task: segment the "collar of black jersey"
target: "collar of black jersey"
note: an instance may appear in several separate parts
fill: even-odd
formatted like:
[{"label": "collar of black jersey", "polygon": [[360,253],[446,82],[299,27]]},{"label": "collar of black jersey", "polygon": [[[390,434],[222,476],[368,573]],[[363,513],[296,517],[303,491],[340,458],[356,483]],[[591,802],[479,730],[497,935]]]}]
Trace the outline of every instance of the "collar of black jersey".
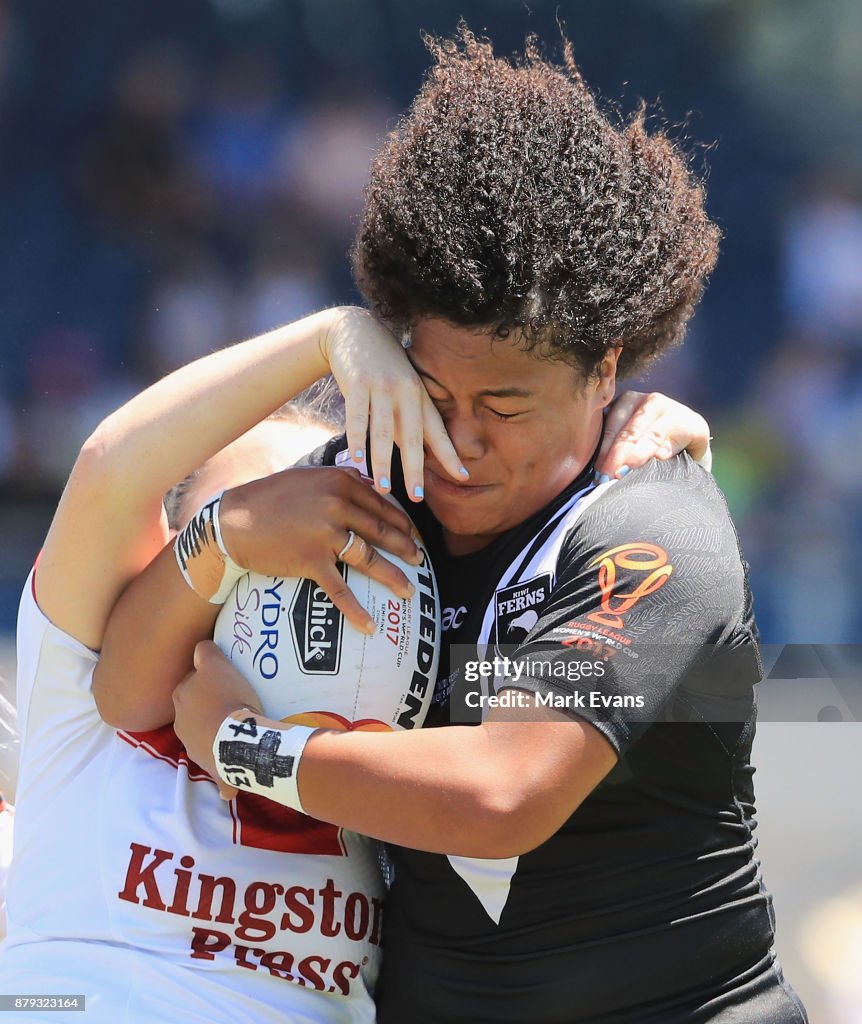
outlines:
[{"label": "collar of black jersey", "polygon": [[[590,459],[579,475],[553,499],[527,519],[496,537],[490,544],[473,553],[457,556],[451,555],[445,549],[442,528],[424,501],[418,503],[408,500],[400,456],[397,446],[393,449],[392,470],[392,493],[412,519],[428,547],[433,561],[442,556],[463,567],[495,557],[515,535],[521,536],[523,532],[529,533],[532,527],[538,528],[564,504],[572,495],[588,486],[594,480],[595,470],[594,465],[601,442],[601,437]],[[370,443],[365,450],[370,451]],[[369,471],[373,470],[369,463]]]}]

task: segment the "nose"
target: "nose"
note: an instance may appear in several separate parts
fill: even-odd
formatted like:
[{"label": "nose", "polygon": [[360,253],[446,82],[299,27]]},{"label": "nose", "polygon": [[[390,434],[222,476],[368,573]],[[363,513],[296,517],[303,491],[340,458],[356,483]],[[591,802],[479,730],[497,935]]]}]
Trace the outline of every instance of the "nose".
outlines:
[{"label": "nose", "polygon": [[486,442],[480,420],[470,411],[460,411],[451,409],[442,417],[448,433],[459,456],[465,464],[479,459],[486,453]]}]

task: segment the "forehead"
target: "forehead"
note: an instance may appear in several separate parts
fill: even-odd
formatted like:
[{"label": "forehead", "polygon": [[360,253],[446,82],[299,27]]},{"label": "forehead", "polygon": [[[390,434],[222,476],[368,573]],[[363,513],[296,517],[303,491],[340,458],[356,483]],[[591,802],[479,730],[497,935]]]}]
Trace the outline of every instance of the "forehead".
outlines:
[{"label": "forehead", "polygon": [[409,356],[419,372],[452,391],[478,393],[491,392],[517,398],[560,389],[571,390],[575,372],[569,365],[524,350],[517,340],[493,337],[489,332],[482,333],[434,319],[419,320],[412,330]]}]

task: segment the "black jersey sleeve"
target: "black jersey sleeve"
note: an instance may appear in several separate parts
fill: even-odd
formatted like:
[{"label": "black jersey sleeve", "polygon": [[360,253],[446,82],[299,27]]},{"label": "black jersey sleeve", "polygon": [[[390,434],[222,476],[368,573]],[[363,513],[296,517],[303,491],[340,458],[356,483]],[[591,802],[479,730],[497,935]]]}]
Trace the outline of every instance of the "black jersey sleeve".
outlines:
[{"label": "black jersey sleeve", "polygon": [[759,667],[746,571],[725,502],[712,477],[684,456],[665,462],[653,462],[627,476],[589,506],[570,531],[560,555],[554,586],[532,630],[513,656],[518,687],[535,692],[545,706],[566,710],[595,724],[621,755],[653,722],[672,720],[714,722],[719,733],[724,723],[745,721],[750,715]]}]

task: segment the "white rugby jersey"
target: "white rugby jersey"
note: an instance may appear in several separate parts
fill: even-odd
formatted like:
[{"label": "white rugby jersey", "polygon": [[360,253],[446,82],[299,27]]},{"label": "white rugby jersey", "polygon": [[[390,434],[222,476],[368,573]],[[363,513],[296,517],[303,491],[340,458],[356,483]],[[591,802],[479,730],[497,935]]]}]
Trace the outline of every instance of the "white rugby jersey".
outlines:
[{"label": "white rugby jersey", "polygon": [[[101,722],[92,695],[92,675],[99,656],[53,625],[36,605],[31,574],[23,593],[18,622],[18,707],[22,742],[14,856],[8,891],[8,936],[0,954],[0,993],[86,995],[87,1024],[164,1021],[201,1022],[333,1022],[353,1024],[375,1020],[371,993],[378,971],[383,893],[375,842],[246,794],[228,804],[220,799],[215,783],[188,758],[170,726],[144,735],[118,731]],[[55,1012],[15,1020],[55,1020]]]}]

